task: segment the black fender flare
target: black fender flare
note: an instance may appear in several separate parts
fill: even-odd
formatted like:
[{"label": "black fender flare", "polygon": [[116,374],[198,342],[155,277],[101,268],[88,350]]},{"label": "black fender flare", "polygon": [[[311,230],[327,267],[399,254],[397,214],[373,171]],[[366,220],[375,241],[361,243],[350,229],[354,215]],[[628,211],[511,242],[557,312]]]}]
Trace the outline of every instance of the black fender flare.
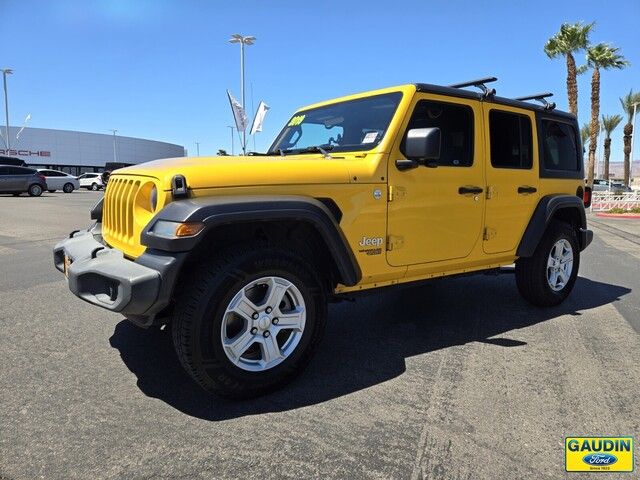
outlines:
[{"label": "black fender flare", "polygon": [[[354,255],[334,213],[322,201],[310,197],[287,195],[256,196],[223,196],[178,200],[170,203],[154,216],[141,233],[141,243],[149,248],[171,252],[187,252],[195,248],[204,237],[216,227],[235,223],[264,222],[284,220],[294,220],[311,224],[323,239],[336,263],[341,283],[347,286],[354,286],[360,281],[362,274]],[[166,238],[154,234],[153,228],[158,220],[177,222],[200,222],[205,225],[204,229],[193,237],[175,238]]]},{"label": "black fender flare", "polygon": [[[544,196],[540,200],[524,233],[516,253],[517,257],[531,257],[534,253],[545,232],[548,225],[556,212],[563,209],[575,209],[578,213],[579,222],[578,225],[580,232],[587,232],[586,216],[584,206],[582,199],[574,195],[558,194]],[[587,235],[578,235],[581,251],[587,246],[590,240],[583,239]]]}]

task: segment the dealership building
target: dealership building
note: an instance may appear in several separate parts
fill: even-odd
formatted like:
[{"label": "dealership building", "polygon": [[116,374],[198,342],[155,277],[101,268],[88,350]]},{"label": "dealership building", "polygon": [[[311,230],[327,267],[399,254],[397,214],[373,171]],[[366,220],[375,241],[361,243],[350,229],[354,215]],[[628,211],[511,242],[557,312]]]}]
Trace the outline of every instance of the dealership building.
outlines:
[{"label": "dealership building", "polygon": [[[185,156],[184,146],[164,142],[128,137],[114,135],[38,128],[25,128],[15,140],[20,128],[10,127],[11,149],[7,150],[4,144],[0,143],[0,155],[15,157],[25,161],[29,166],[60,170],[76,176],[86,172],[103,172],[107,162],[114,162],[114,141],[116,163],[131,165],[162,158],[180,157]],[[2,127],[3,137],[6,130]]]}]

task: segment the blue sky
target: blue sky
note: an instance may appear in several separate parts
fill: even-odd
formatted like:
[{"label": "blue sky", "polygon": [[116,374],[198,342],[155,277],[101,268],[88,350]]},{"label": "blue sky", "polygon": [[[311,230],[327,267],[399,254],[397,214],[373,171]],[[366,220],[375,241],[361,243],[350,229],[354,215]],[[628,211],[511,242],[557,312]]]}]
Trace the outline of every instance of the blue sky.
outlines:
[{"label": "blue sky", "polygon": [[[201,154],[214,154],[218,148],[230,149],[231,114],[225,92],[228,87],[239,98],[239,46],[226,43],[231,33],[257,36],[257,43],[247,49],[247,106],[251,111],[250,84],[256,106],[261,99],[271,106],[263,133],[257,135],[257,150],[265,150],[294,109],[310,103],[363,90],[417,81],[444,84],[490,75],[498,76],[498,95],[515,96],[552,90],[559,108],[567,109],[564,61],[547,59],[541,48],[563,21],[597,21],[592,41],[614,42],[632,63],[630,69],[602,72],[602,114],[621,113],[618,98],[633,88],[640,91],[640,4],[639,0],[581,1],[401,1],[397,2],[367,1],[210,1],[60,0],[45,2],[29,0],[0,0],[0,66],[16,70],[10,81],[11,124],[20,125],[27,114],[32,113],[30,126],[106,133],[115,127],[121,135],[154,139],[183,144],[194,155],[199,140]],[[590,72],[579,78],[579,115],[581,124],[589,118]],[[622,161],[622,126],[613,134],[612,161]]]}]

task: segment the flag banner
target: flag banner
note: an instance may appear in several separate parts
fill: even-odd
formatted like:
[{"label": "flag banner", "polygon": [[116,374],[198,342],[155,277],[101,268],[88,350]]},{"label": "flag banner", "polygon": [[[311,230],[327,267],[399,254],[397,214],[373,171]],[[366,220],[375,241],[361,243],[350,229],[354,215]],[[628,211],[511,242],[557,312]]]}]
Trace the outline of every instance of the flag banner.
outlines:
[{"label": "flag banner", "polygon": [[267,112],[271,108],[262,101],[261,101],[256,112],[253,122],[251,127],[250,134],[253,135],[257,132],[262,132],[263,123]]},{"label": "flag banner", "polygon": [[228,89],[227,91],[228,97],[238,132],[245,131],[247,126],[247,117],[245,112],[243,108],[240,104],[231,94]]}]

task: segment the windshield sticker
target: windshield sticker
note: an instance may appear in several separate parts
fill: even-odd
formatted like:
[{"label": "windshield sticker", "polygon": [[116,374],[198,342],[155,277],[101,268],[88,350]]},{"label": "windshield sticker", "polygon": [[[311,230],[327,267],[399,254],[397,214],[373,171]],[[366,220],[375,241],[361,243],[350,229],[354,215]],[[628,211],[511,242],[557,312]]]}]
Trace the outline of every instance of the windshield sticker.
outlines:
[{"label": "windshield sticker", "polygon": [[301,124],[304,120],[306,115],[302,114],[304,115],[298,115],[293,117],[290,121],[288,125],[289,126],[296,126]]},{"label": "windshield sticker", "polygon": [[378,132],[368,132],[364,137],[361,143],[364,144],[371,143],[375,142],[378,136]]}]

